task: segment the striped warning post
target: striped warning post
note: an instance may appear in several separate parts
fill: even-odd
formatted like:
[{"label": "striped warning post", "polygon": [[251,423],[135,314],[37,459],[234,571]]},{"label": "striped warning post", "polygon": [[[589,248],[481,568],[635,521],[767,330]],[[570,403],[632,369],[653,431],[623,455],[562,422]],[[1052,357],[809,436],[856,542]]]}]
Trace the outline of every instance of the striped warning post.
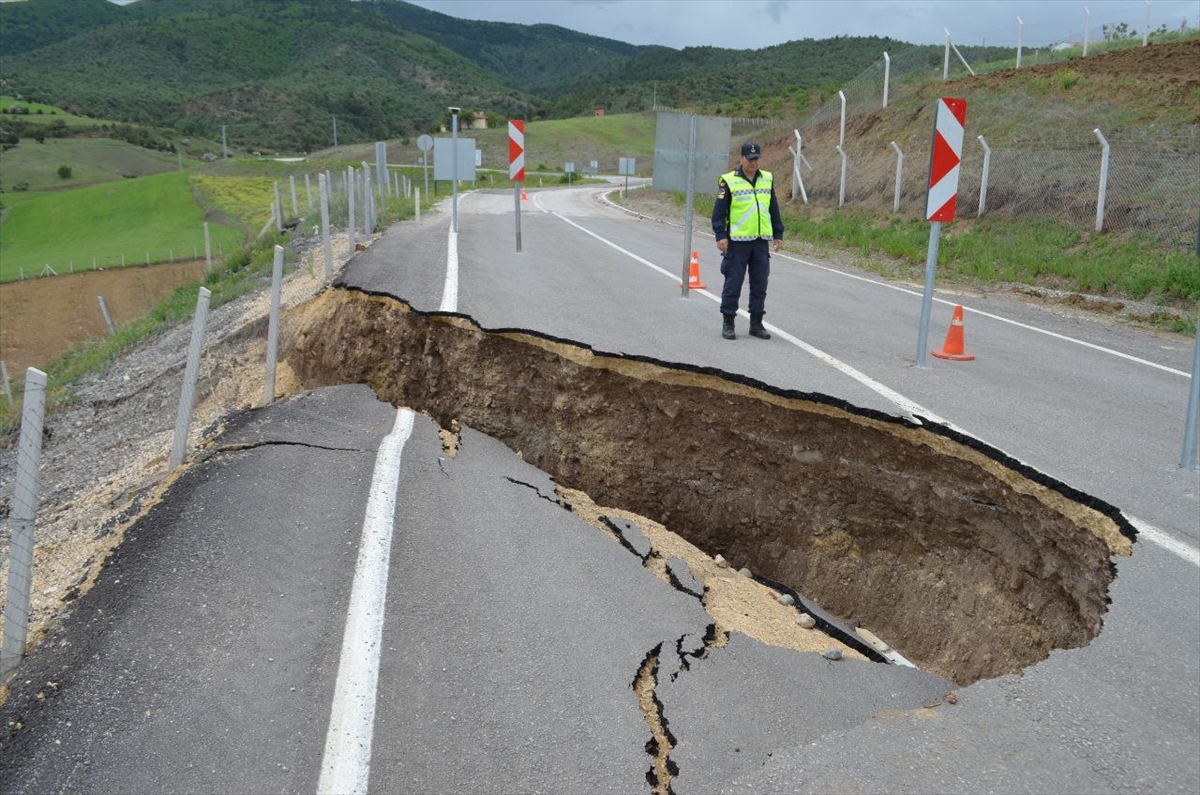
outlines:
[{"label": "striped warning post", "polygon": [[938,100],[935,118],[926,212],[927,220],[941,222],[952,221],[955,215],[967,104],[966,99],[942,97]]},{"label": "striped warning post", "polygon": [[517,181],[524,181],[525,177],[524,142],[524,120],[510,120],[508,124],[509,136],[510,180]]}]

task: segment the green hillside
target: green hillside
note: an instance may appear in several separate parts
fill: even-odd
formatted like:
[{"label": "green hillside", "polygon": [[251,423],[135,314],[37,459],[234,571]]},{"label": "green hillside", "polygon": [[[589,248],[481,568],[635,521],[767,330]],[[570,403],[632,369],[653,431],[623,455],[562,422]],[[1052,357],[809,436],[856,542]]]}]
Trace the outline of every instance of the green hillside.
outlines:
[{"label": "green hillside", "polygon": [[[0,282],[17,278],[22,268],[27,276],[40,271],[47,262],[61,272],[73,261],[76,268],[90,267],[94,256],[100,268],[120,265],[123,254],[127,265],[145,261],[148,253],[151,262],[190,258],[195,250],[204,255],[203,233],[204,213],[194,194],[190,178],[186,172],[174,172],[55,193],[43,193],[6,210],[0,229]],[[210,222],[210,233],[214,252],[219,244],[228,250],[243,239],[242,231]]]}]

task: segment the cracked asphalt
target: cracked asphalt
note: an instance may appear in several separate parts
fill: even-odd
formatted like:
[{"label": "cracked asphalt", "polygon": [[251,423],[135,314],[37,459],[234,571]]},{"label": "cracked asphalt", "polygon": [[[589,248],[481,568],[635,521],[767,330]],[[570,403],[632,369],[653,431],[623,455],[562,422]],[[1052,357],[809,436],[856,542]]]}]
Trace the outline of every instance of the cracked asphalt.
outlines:
[{"label": "cracked asphalt", "polygon": [[[786,733],[816,738],[883,710],[909,711],[942,696],[947,683],[913,670],[776,649],[735,633],[718,641],[699,598],[660,580],[638,556],[558,503],[551,479],[490,437],[463,427],[457,456],[447,456],[434,423],[420,416],[403,454],[382,649],[369,790],[380,792],[649,792],[651,730],[632,683],[651,651],[660,648],[656,695],[675,746],[670,752],[678,793],[706,791],[778,754],[781,721],[797,721]],[[4,792],[312,792],[316,786],[365,497],[376,449],[395,414],[364,387],[344,386],[302,393],[232,419],[226,432],[130,533],[96,586],[29,660],[4,716],[24,723],[3,748],[0,787]],[[12,711],[35,691],[34,706]],[[676,558],[677,578],[691,576]]]}]

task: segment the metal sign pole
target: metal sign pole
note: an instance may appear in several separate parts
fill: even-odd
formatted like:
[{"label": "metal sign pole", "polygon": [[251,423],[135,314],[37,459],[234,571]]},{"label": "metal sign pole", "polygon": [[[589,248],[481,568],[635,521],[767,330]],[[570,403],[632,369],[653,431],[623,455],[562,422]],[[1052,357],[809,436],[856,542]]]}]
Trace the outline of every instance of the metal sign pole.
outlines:
[{"label": "metal sign pole", "polygon": [[521,183],[514,181],[513,185],[514,189],[514,206],[515,210],[514,214],[515,222],[515,249],[518,254],[522,251],[520,217],[521,201],[520,197],[521,189]]},{"label": "metal sign pole", "polygon": [[690,254],[692,247],[692,229],[697,130],[697,118],[694,114],[690,117],[689,128],[689,138],[687,158],[687,170],[686,205],[685,219],[683,264],[681,274],[681,297],[688,298],[690,289],[689,284]]},{"label": "metal sign pole", "polygon": [[931,311],[932,296],[934,289],[936,268],[940,239],[941,221],[932,221],[930,230],[923,297],[917,347],[917,367],[922,368],[926,367],[928,328]]},{"label": "metal sign pole", "polygon": [[455,234],[458,230],[458,215],[457,211],[458,197],[458,149],[457,144],[458,122],[458,108],[451,108],[452,118],[452,138],[453,142],[452,157],[452,178],[453,182],[452,191],[452,229]]}]

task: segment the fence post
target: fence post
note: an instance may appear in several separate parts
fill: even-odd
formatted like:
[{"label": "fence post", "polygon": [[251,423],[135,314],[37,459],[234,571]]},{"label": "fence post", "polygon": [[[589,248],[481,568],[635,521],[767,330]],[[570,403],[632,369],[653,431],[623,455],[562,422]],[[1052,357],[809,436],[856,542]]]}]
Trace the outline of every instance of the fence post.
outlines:
[{"label": "fence post", "polygon": [[267,366],[264,402],[269,405],[274,400],[277,363],[277,354],[279,334],[279,323],[284,252],[283,246],[275,245],[274,254],[267,350]]},{"label": "fence post", "polygon": [[310,175],[306,174],[304,176],[307,199],[308,213],[311,214],[314,210],[314,204],[311,184]]},{"label": "fence post", "polygon": [[789,150],[793,155],[794,159],[793,166],[793,184],[792,188],[791,201],[795,199],[798,190],[806,204],[808,203],[807,194],[803,184],[801,173],[801,164],[808,164],[802,153],[802,138],[797,130],[793,131],[796,138],[796,146],[793,150],[790,146]]},{"label": "fence post", "polygon": [[847,174],[847,165],[848,159],[846,154],[841,145],[835,148],[841,157],[841,171],[839,195],[839,207],[844,205],[845,193]]},{"label": "fence post", "polygon": [[1090,39],[1090,23],[1091,13],[1089,8],[1085,7],[1085,25],[1083,39],[1082,57],[1087,57]]},{"label": "fence post", "polygon": [[3,390],[6,396],[9,407],[13,407],[14,400],[11,388],[11,384],[5,361],[0,360],[0,381],[2,381]]},{"label": "fence post", "polygon": [[945,47],[943,71],[943,79],[944,81],[948,80],[948,76],[950,56],[951,38],[948,29],[944,28],[945,34]]},{"label": "fence post", "polygon": [[193,323],[192,332],[180,404],[177,415],[170,466],[173,469],[182,463],[185,455],[189,428],[194,401],[200,358],[202,350],[211,292],[201,286]]},{"label": "fence post", "polygon": [[984,150],[984,156],[982,170],[978,211],[976,217],[981,217],[985,211],[991,150],[983,136],[979,135],[977,138]]},{"label": "fence post", "polygon": [[903,157],[903,153],[895,141],[891,141],[891,146],[895,151],[897,156],[895,182],[894,203],[893,212],[898,214],[900,204],[902,179]]},{"label": "fence post", "polygon": [[[1180,466],[1191,471],[1197,471],[1197,427],[1200,423],[1200,310],[1198,310],[1197,319],[1197,327],[1198,331],[1194,347],[1193,365],[1182,452]],[[1198,222],[1197,235],[1197,255],[1200,259],[1200,222]]]},{"label": "fence post", "polygon": [[1142,42],[1142,46],[1144,47],[1148,45],[1148,41],[1150,26],[1150,0],[1145,0],[1145,21]]},{"label": "fence post", "polygon": [[34,522],[37,504],[37,486],[40,461],[47,376],[43,371],[30,367],[26,372],[14,494],[9,522],[11,530],[8,580],[4,614],[3,637],[0,647],[0,676],[5,675],[19,664],[27,642],[34,545]]},{"label": "fence post", "polygon": [[273,211],[276,221],[276,230],[277,234],[282,234],[283,230],[283,216],[280,187],[278,182],[273,182],[274,194],[274,200]]},{"label": "fence post", "polygon": [[882,107],[886,108],[888,103],[890,76],[890,56],[886,51],[883,53],[885,62],[885,70],[883,92]]},{"label": "fence post", "polygon": [[116,334],[113,320],[104,298],[101,294],[97,296],[100,308],[108,329],[110,336],[115,336]]},{"label": "fence post", "polygon": [[839,94],[841,109],[840,125],[839,142],[839,146],[844,146],[845,140],[846,108],[846,99],[844,91],[839,90],[838,94]]},{"label": "fence post", "polygon": [[1098,127],[1093,130],[1102,147],[1102,155],[1099,188],[1098,193],[1095,232],[1101,232],[1103,227],[1106,196],[1106,188],[1109,168],[1110,150],[1109,144]]},{"label": "fence post", "polygon": [[1021,66],[1023,43],[1023,32],[1024,24],[1022,18],[1017,15],[1018,31],[1016,63],[1016,67],[1018,70]]},{"label": "fence post", "polygon": [[299,217],[298,203],[297,198],[296,184],[294,175],[290,175],[289,178],[291,203],[294,217]]},{"label": "fence post", "polygon": [[328,181],[326,173],[322,172],[319,176],[319,183],[321,227],[325,259],[325,277],[327,281],[332,275],[332,246],[330,236],[329,215]]},{"label": "fence post", "polygon": [[415,219],[418,223],[420,220],[421,207],[420,198],[420,187],[414,187],[415,201],[414,200],[415,210]]},{"label": "fence post", "polygon": [[346,176],[347,182],[348,222],[348,237],[349,249],[352,255],[356,247],[356,231],[355,227],[356,223],[356,214],[355,197],[356,189],[354,184],[356,179],[353,167],[348,167]]},{"label": "fence post", "polygon": [[212,261],[211,240],[208,222],[204,222],[203,227],[204,244],[205,248],[206,269],[211,269],[212,265]]}]

